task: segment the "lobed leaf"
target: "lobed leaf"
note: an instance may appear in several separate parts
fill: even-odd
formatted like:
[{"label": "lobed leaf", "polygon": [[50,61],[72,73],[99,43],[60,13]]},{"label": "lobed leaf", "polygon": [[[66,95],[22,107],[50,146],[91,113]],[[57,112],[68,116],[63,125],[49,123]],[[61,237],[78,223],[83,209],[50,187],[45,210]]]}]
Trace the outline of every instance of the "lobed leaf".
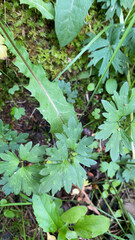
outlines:
[{"label": "lobed leaf", "polygon": [[[29,167],[24,167],[20,168],[15,172],[13,174],[9,179],[8,181],[10,188],[12,188],[13,189],[15,194],[17,195],[22,191],[28,195],[29,196],[33,193],[37,194],[38,193],[39,185],[39,180],[41,179],[38,179],[33,168],[33,166],[27,166]],[[34,167],[35,168],[39,169],[37,170],[40,171],[41,169],[41,167],[40,166],[35,164]]]},{"label": "lobed leaf", "polygon": [[30,80],[29,85],[25,88],[30,91],[32,95],[33,96],[39,101],[40,105],[39,110],[45,119],[50,123],[51,127],[51,132],[61,132],[62,130],[63,123],[67,123],[70,116],[74,116],[76,119],[76,115],[73,107],[71,104],[67,103],[62,93],[62,92],[58,86],[58,83],[54,82],[49,82],[49,81],[46,76],[45,72],[41,65],[35,65],[30,62],[28,53],[27,52],[25,48],[20,45],[15,41],[14,42],[13,36],[9,30],[1,23],[0,25],[1,31],[4,36],[6,40],[5,44],[6,44],[11,52],[16,56],[16,60],[14,63],[19,69],[21,73],[23,73],[26,77],[30,78]]},{"label": "lobed leaf", "polygon": [[32,149],[32,142],[28,142],[25,146],[21,144],[19,150],[19,155],[21,159],[27,161],[35,163],[40,162],[44,160],[43,155],[45,155],[45,150],[46,146],[42,145],[44,146],[39,146],[39,144],[36,144]]},{"label": "lobed leaf", "polygon": [[0,159],[1,157],[3,161],[0,161],[0,173],[4,173],[4,175],[5,177],[10,176],[16,171],[19,163],[19,159],[17,157],[14,153],[8,151],[7,153],[0,153]]}]

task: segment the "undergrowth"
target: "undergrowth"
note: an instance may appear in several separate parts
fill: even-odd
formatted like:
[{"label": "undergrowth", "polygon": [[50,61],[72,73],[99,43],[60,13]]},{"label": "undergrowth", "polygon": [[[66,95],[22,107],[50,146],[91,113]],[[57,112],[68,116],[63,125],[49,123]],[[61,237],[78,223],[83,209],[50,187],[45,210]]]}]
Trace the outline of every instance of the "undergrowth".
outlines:
[{"label": "undergrowth", "polygon": [[[0,119],[0,167],[1,181],[0,179],[2,197],[0,204],[2,228],[0,237],[4,237],[8,223],[3,224],[4,219],[18,219],[18,214],[22,214],[22,230],[18,239],[44,239],[45,235],[47,239],[69,240],[90,239],[127,239],[131,240],[135,238],[135,224],[134,199],[129,196],[134,194],[135,168],[135,120],[134,116],[135,108],[134,68],[135,54],[135,18],[134,9],[135,1],[131,0],[111,1],[95,0],[73,2],[69,0],[44,1],[34,2],[23,0],[17,1],[15,0],[1,3],[0,14],[1,18],[0,27],[0,42],[1,80],[0,84],[1,98],[1,111],[6,103],[11,102],[15,105],[11,108],[12,123],[21,122],[26,113],[23,106],[19,107],[16,101],[24,92],[24,99],[31,96],[38,104],[38,110],[49,127],[49,137],[46,133],[46,144],[34,144],[26,133],[18,133]],[[33,233],[28,236],[23,209],[24,205],[29,207],[35,225]],[[69,209],[63,209],[66,201],[71,203]],[[21,206],[21,213],[17,213],[19,206]],[[96,168],[96,177],[92,170]],[[11,203],[11,195],[15,200]],[[14,231],[10,225],[11,234]],[[33,118],[33,111],[29,117]]]}]

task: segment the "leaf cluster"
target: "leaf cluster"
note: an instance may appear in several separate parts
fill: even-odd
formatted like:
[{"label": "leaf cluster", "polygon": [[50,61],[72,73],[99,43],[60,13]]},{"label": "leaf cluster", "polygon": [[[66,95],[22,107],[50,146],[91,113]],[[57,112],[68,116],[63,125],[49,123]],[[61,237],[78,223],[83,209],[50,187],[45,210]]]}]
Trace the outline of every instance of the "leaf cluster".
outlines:
[{"label": "leaf cluster", "polygon": [[59,133],[55,134],[57,139],[56,143],[56,147],[46,149],[48,157],[48,161],[45,167],[41,170],[40,174],[45,177],[41,180],[41,184],[39,189],[40,193],[48,192],[52,189],[52,194],[54,194],[63,187],[64,187],[67,193],[71,192],[72,184],[76,185],[82,188],[84,179],[86,178],[86,173],[84,169],[81,165],[88,166],[95,164],[95,162],[92,158],[92,150],[90,147],[94,138],[90,137],[86,138],[86,136],[81,139],[82,127],[81,123],[78,123],[72,116],[68,122],[68,126],[63,125],[63,133],[61,134]]},{"label": "leaf cluster", "polygon": [[128,183],[130,181],[134,181],[135,183],[135,166],[134,168],[135,163],[135,159],[131,159],[130,155],[125,155],[121,157],[119,161],[120,163],[120,167],[116,175],[116,177],[122,181],[124,181]]},{"label": "leaf cluster", "polygon": [[8,124],[4,125],[2,120],[0,118],[0,153],[2,153],[6,151],[11,150],[13,151],[18,150],[20,142],[21,143],[25,143],[27,138],[28,138],[28,134],[26,133],[22,133],[18,134],[17,131],[14,131],[10,129]]},{"label": "leaf cluster", "polygon": [[75,100],[73,99],[77,98],[77,95],[78,91],[76,90],[72,91],[71,89],[70,82],[67,83],[63,80],[59,81],[61,80],[58,81],[58,86],[59,86],[63,93],[66,97],[68,102],[71,103],[75,103]]},{"label": "leaf cluster", "polygon": [[[129,130],[129,117],[131,113],[135,112],[135,97],[133,88],[131,93],[130,93],[128,84],[126,81],[122,86],[120,90],[119,95],[115,90],[112,99],[114,100],[110,102],[103,100],[102,101],[103,106],[106,111],[103,115],[106,119],[103,124],[99,126],[100,132],[96,134],[96,139],[99,139],[108,140],[106,146],[106,152],[110,151],[110,155],[112,160],[114,161],[118,160],[119,156],[119,154],[124,155],[124,150],[123,152],[124,147],[129,150],[131,150],[131,142],[132,140],[128,132]],[[132,122],[132,128],[134,132],[134,122]]]},{"label": "leaf cluster", "polygon": [[[119,43],[121,34],[121,29],[122,31],[123,26],[122,24],[116,25],[118,26],[112,25],[106,32],[106,38],[99,37],[90,47],[88,51],[91,54],[89,55],[90,61],[87,67],[91,67],[92,65],[97,66],[98,63],[99,65],[99,71],[98,75],[100,76],[104,73],[105,69],[113,54],[116,48]],[[117,54],[112,62],[112,65],[115,70],[115,72],[118,72],[122,74],[125,73],[127,73],[128,68],[127,63],[131,63],[130,62],[127,56],[123,53],[121,49],[119,49],[117,53]],[[87,35],[89,35],[89,39],[85,42],[90,42],[95,36],[94,32],[90,34]],[[109,77],[109,70],[108,70],[104,78],[104,80]]]},{"label": "leaf cluster", "polygon": [[58,240],[76,240],[80,239],[78,237],[86,238],[90,239],[102,234],[108,230],[110,224],[109,219],[103,216],[98,216],[92,215],[86,216],[87,208],[84,206],[76,206],[63,213],[62,209],[60,207],[62,203],[61,200],[55,200],[53,201],[50,196],[46,194],[40,195],[35,195],[34,193],[33,198],[33,207],[36,218],[40,227],[43,228],[44,232],[49,232],[53,233],[57,231],[58,231]]},{"label": "leaf cluster", "polygon": [[104,2],[104,4],[102,6],[103,9],[107,9],[106,14],[106,20],[112,19],[113,18],[115,13],[116,13],[119,18],[122,12],[122,6],[125,9],[131,9],[132,7],[133,0],[97,0],[97,2]]},{"label": "leaf cluster", "polygon": [[[39,144],[38,144],[33,147],[32,146],[32,142],[28,142],[25,146],[21,144],[18,150],[18,156],[13,152],[8,151],[5,153],[0,153],[0,157],[3,161],[0,161],[0,174],[3,174],[3,178],[1,182],[4,186],[3,187],[3,191],[5,191],[5,193],[13,192],[16,194],[19,194],[21,190],[22,191],[28,195],[31,195],[32,192],[37,194],[41,177],[39,173],[42,167],[41,168],[40,162],[44,161],[43,155],[45,154],[45,146],[39,146]],[[25,163],[29,162],[29,164]]]}]

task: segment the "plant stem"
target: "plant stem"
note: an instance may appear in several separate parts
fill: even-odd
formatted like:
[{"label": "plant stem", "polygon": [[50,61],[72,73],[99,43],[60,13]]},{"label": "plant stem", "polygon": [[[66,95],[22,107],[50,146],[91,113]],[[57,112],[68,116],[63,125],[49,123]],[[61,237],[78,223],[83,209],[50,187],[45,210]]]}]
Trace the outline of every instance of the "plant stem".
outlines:
[{"label": "plant stem", "polygon": [[4,207],[15,206],[19,206],[28,205],[32,205],[32,203],[28,202],[24,203],[14,203],[4,204],[0,204],[0,207]]},{"label": "plant stem", "polygon": [[23,208],[22,210],[22,220],[23,230],[23,234],[24,240],[26,240],[26,236],[25,227],[23,214]]},{"label": "plant stem", "polygon": [[113,216],[120,228],[125,235],[125,232],[118,219],[117,220],[117,216],[116,218],[115,215],[112,210],[108,203],[104,197],[102,193],[98,187],[98,190],[102,197],[105,203]]},{"label": "plant stem", "polygon": [[122,238],[110,233],[107,232],[105,233],[112,237],[119,240],[126,240]]},{"label": "plant stem", "polygon": [[84,52],[86,52],[95,41],[108,29],[113,25],[110,25],[106,27],[98,34],[84,47],[83,47],[81,52],[75,57],[71,63],[69,63],[69,65],[55,78],[54,81],[58,80],[63,73],[68,70],[70,66],[71,66],[82,56]]}]

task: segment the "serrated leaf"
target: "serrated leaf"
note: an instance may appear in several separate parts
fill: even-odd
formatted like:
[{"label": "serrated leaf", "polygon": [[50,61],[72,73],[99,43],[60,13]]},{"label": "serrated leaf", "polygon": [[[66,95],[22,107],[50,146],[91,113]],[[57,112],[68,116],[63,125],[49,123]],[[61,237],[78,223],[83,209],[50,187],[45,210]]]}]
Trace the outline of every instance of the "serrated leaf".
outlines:
[{"label": "serrated leaf", "polygon": [[[126,48],[128,52],[128,54],[132,57],[134,55],[135,51],[135,46],[134,48],[135,44],[135,28],[132,28],[126,38],[123,44]],[[130,41],[130,45],[129,43]]]},{"label": "serrated leaf", "polygon": [[46,74],[44,70],[41,65],[35,65],[30,62],[28,53],[27,52],[25,48],[20,45],[15,41],[14,41],[13,37],[11,33],[6,27],[1,24],[0,25],[1,31],[4,36],[5,36],[6,42],[5,42],[8,47],[9,50],[15,55],[16,55],[16,61],[12,63],[19,68],[20,72],[30,79],[29,85],[25,88],[30,91],[32,95],[33,96],[39,101],[40,105],[39,110],[45,119],[50,123],[51,127],[51,132],[61,132],[62,130],[63,122],[65,125],[70,117],[70,116],[74,116],[76,119],[76,115],[73,107],[71,104],[67,103],[62,93],[62,92],[58,86],[58,83],[54,82],[51,82],[47,79]]},{"label": "serrated leaf", "polygon": [[[115,29],[115,26],[110,27],[106,32],[106,39],[101,38],[101,36],[97,41],[96,39],[95,44],[92,44],[89,49],[90,54],[89,57],[91,59],[88,65],[88,67],[93,66],[91,65],[97,66],[95,65],[100,64],[99,74],[97,75],[101,76],[104,73],[105,69],[113,54],[120,40],[120,37],[122,25],[118,25]],[[115,57],[112,62],[112,64],[115,70],[115,72],[123,73],[127,71],[128,70],[127,65],[127,63],[130,63],[129,59],[123,54],[124,53],[120,50],[119,49]],[[108,78],[109,74],[109,68],[104,78]],[[92,34],[90,34],[90,39],[91,41],[94,37],[94,35]]]},{"label": "serrated leaf", "polygon": [[107,231],[108,231],[110,224],[110,219],[103,216],[99,216],[91,215],[89,216],[85,216],[83,217],[79,220],[78,221],[73,228],[75,228],[74,229],[80,237],[84,238],[88,238],[88,239],[97,237],[97,236],[101,235]]},{"label": "serrated leaf", "polygon": [[75,103],[74,97],[75,98],[77,98],[77,95],[78,91],[77,90],[71,91],[71,89],[70,82],[64,82],[64,80],[58,80],[58,85],[62,91],[65,97],[66,94],[67,100],[70,104],[71,103]]},{"label": "serrated leaf", "polygon": [[54,8],[51,2],[47,3],[43,2],[45,1],[39,0],[38,1],[32,0],[20,0],[21,5],[22,4],[26,4],[29,5],[29,8],[34,8],[38,9],[41,13],[42,14],[42,18],[44,18],[52,20],[54,19]]},{"label": "serrated leaf", "polygon": [[100,170],[103,172],[104,172],[108,171],[107,172],[108,177],[113,178],[113,177],[118,169],[120,168],[118,164],[114,162],[106,163],[108,162],[102,162],[100,166]]},{"label": "serrated leaf", "polygon": [[33,207],[34,213],[36,217],[36,219],[40,227],[43,228],[44,232],[49,232],[54,233],[60,227],[62,227],[62,223],[59,216],[57,212],[57,209],[55,203],[51,200],[50,196],[46,194],[40,195],[36,195],[34,194],[32,199],[33,201]]},{"label": "serrated leaf", "polygon": [[131,138],[128,133],[127,133],[122,129],[120,127],[120,130],[121,138],[125,146],[128,150],[129,150],[133,149],[131,147]]},{"label": "serrated leaf", "polygon": [[39,146],[39,144],[36,144],[32,149],[32,142],[30,142],[25,145],[25,146],[21,144],[19,150],[19,155],[22,160],[28,161],[34,163],[40,162],[44,160],[43,155],[45,155],[45,150],[46,146],[42,145],[43,146]]},{"label": "serrated leaf", "polygon": [[67,193],[71,192],[72,184],[79,186],[79,188],[82,188],[84,180],[86,177],[86,173],[84,169],[81,165],[82,164],[88,167],[96,163],[92,158],[92,149],[88,146],[92,144],[93,138],[91,137],[85,137],[80,140],[82,129],[82,125],[76,121],[72,116],[68,122],[68,126],[63,125],[63,130],[64,130],[62,134],[55,134],[58,139],[56,143],[56,147],[46,149],[48,157],[48,161],[45,167],[41,170],[40,174],[43,176],[39,190],[40,193],[48,192],[52,189],[52,194],[54,194],[63,187],[64,187]]},{"label": "serrated leaf", "polygon": [[108,121],[104,122],[105,123],[101,125],[98,127],[102,130],[100,132],[96,134],[96,139],[101,139],[105,140],[111,136],[111,134],[115,132],[119,127],[118,123],[116,122],[106,122]]},{"label": "serrated leaf", "polygon": [[9,182],[7,181],[9,181],[9,177],[2,177],[0,181],[0,185],[4,186],[2,187],[2,191],[3,191],[5,195],[9,195],[9,194],[14,192],[13,188],[9,186]]},{"label": "serrated leaf", "polygon": [[14,153],[8,151],[7,153],[0,153],[0,159],[1,157],[3,161],[0,161],[0,173],[4,173],[5,178],[6,177],[11,175],[15,172],[17,168],[19,163],[19,159],[17,157]]},{"label": "serrated leaf", "polygon": [[[22,191],[28,195],[29,196],[30,196],[32,192],[36,194],[38,193],[39,185],[38,177],[34,176],[34,172],[30,170],[34,168],[31,166],[27,166],[29,167],[23,167],[18,170],[10,177],[8,183],[9,181],[9,186],[14,189],[14,193],[17,195]],[[40,166],[36,165],[33,167],[37,168],[38,168],[39,172],[41,170]]]},{"label": "serrated leaf", "polygon": [[66,45],[73,40],[81,29],[84,24],[84,22],[86,15],[94,0],[85,0],[85,2],[81,0],[75,1],[77,0],[56,0],[55,17],[55,30],[61,47],[65,46]]},{"label": "serrated leaf", "polygon": [[121,138],[120,133],[121,132],[117,131],[113,133],[106,145],[106,153],[109,149],[110,150],[110,154],[112,161],[117,161],[117,160],[119,156],[119,147]]},{"label": "serrated leaf", "polygon": [[105,172],[109,169],[108,168],[109,163],[107,162],[102,162],[100,165],[100,170],[101,172]]},{"label": "serrated leaf", "polygon": [[70,224],[75,223],[82,217],[87,213],[87,208],[84,206],[76,206],[74,207],[73,207],[68,210],[61,215],[61,218],[63,222],[68,223]]},{"label": "serrated leaf", "polygon": [[104,2],[103,6],[101,7],[104,9],[109,9],[106,12],[106,20],[108,20],[114,17],[115,11],[118,17],[120,17],[122,11],[122,7],[124,7],[124,9],[130,8],[129,9],[132,7],[133,0],[119,0],[121,1],[116,0],[110,1],[112,0],[99,0],[96,2]]}]

